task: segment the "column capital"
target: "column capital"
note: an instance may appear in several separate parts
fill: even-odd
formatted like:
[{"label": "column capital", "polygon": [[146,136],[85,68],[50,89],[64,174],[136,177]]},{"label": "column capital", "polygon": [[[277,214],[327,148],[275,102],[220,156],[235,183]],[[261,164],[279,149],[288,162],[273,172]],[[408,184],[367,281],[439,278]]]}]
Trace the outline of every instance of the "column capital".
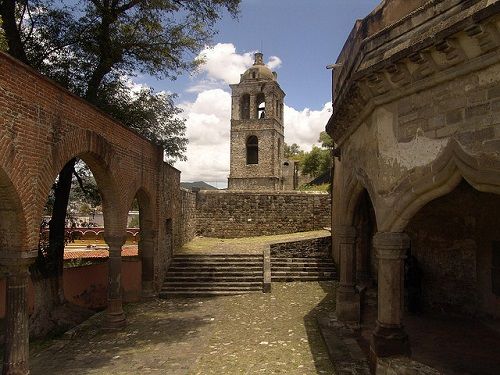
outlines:
[{"label": "column capital", "polygon": [[34,250],[30,251],[4,251],[0,252],[0,271],[12,274],[22,272],[27,272],[28,268],[35,260],[38,254],[38,250]]},{"label": "column capital", "polygon": [[374,235],[373,240],[373,244],[376,249],[378,259],[404,259],[406,256],[406,252],[410,245],[410,240],[409,236],[405,233],[401,232],[379,232]]},{"label": "column capital", "polygon": [[336,225],[333,229],[334,237],[338,238],[340,240],[348,242],[354,242],[356,238],[356,229],[354,226],[344,225]]},{"label": "column capital", "polygon": [[106,235],[105,233],[104,239],[106,243],[110,248],[121,248],[124,244],[126,240],[126,235]]}]

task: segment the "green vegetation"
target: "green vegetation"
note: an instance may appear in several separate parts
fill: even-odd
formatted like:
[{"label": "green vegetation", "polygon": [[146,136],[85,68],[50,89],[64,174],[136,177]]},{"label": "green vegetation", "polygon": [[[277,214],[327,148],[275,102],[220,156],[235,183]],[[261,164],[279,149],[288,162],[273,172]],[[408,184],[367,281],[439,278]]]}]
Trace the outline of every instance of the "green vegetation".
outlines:
[{"label": "green vegetation", "polygon": [[298,161],[302,174],[307,174],[314,178],[321,176],[328,172],[331,166],[331,149],[333,146],[333,142],[327,133],[323,131],[320,133],[318,141],[321,143],[321,147],[314,146],[310,152],[305,152],[296,144],[289,145],[285,144],[284,150],[285,158]]}]

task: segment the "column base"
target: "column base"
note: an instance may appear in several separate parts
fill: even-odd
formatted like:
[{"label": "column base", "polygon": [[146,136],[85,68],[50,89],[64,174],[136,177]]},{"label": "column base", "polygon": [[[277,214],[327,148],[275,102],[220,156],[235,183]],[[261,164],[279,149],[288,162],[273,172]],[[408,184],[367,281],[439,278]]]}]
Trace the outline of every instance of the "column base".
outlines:
[{"label": "column base", "polygon": [[152,285],[152,282],[143,282],[143,285],[141,293],[141,299],[146,301],[155,299],[157,296]]},{"label": "column base", "polygon": [[377,321],[377,325],[373,333],[370,348],[370,356],[374,359],[381,357],[398,356],[410,356],[411,353],[409,340],[408,336],[402,327],[383,327]]},{"label": "column base", "polygon": [[108,307],[106,311],[106,317],[103,329],[118,329],[124,327],[126,324],[126,318],[122,308],[122,300],[108,300]]},{"label": "column base", "polygon": [[29,375],[30,371],[27,367],[26,363],[8,363],[4,362],[3,365],[2,374],[15,375]]},{"label": "column base", "polygon": [[336,299],[336,312],[337,318],[341,321],[345,322],[349,322],[360,323],[360,296],[355,291],[354,287],[341,287],[337,290]]}]

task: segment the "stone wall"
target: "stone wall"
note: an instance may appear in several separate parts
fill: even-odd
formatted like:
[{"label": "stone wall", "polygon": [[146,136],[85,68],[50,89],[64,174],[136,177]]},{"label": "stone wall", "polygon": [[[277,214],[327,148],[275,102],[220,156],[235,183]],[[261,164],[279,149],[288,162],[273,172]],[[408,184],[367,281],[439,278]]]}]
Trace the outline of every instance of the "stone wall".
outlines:
[{"label": "stone wall", "polygon": [[184,245],[186,243],[190,241],[195,237],[197,228],[196,227],[196,193],[185,189],[180,189],[181,199],[181,209],[180,216],[181,220],[180,241],[180,245]]},{"label": "stone wall", "polygon": [[483,315],[500,316],[500,297],[492,291],[493,275],[492,253],[494,249],[494,241],[500,241],[499,229],[500,225],[500,195],[479,192],[463,181],[454,191],[429,203],[416,214],[406,229],[412,240],[411,252],[417,259],[423,274],[422,283],[423,302],[425,308],[439,311],[465,313],[469,315]]},{"label": "stone wall", "polygon": [[326,193],[284,192],[215,191],[202,191],[197,194],[196,208],[197,234],[208,237],[233,238],[251,236],[270,235],[315,230],[331,226],[330,213],[330,196]]},{"label": "stone wall", "polygon": [[331,258],[331,235],[320,237],[294,241],[274,243],[270,245],[271,257],[298,257],[302,258],[315,257],[320,257]]}]

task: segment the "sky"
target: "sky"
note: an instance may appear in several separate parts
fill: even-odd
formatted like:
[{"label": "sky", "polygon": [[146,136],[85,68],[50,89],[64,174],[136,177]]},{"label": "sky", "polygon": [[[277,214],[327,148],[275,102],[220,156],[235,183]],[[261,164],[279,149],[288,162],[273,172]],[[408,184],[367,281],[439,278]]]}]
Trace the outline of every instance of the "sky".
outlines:
[{"label": "sky", "polygon": [[186,74],[173,81],[160,81],[140,76],[132,78],[136,84],[146,84],[159,91],[175,92],[178,96],[175,103],[184,111],[182,116],[186,118],[188,145],[186,162],[177,162],[173,165],[181,171],[181,181],[204,181],[220,188],[226,187],[229,167],[230,106],[231,102],[229,83],[238,83],[240,75],[253,63],[253,52],[262,51],[267,65],[278,74],[278,82],[286,94],[284,118],[286,144],[296,143],[307,152],[315,144],[331,113],[331,71],[326,69],[326,65],[334,63],[355,21],[368,15],[378,4],[379,0],[242,0],[240,14],[237,20],[227,15],[217,24],[218,34],[214,37],[213,44],[199,53],[207,61],[196,74]]}]

